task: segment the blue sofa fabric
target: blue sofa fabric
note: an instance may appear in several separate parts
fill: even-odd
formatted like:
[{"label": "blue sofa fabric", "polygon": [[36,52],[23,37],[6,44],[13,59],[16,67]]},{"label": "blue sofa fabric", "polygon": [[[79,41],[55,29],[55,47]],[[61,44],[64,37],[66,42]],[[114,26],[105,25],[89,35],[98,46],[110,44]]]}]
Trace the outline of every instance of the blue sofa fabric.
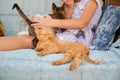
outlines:
[{"label": "blue sofa fabric", "polygon": [[63,57],[63,54],[54,54],[38,57],[35,50],[29,49],[25,49],[10,51],[0,51],[0,80],[119,80],[120,78],[120,57],[120,48],[115,48],[116,46],[120,46],[120,40],[119,40],[112,46],[111,46],[109,51],[105,51],[91,50],[90,53],[90,58],[97,61],[103,60],[104,62],[103,64],[99,65],[95,65],[88,63],[83,60],[82,64],[75,70],[73,71],[69,71],[68,68],[71,63],[72,62],[61,65],[57,66],[54,66],[50,63],[53,61],[59,59]]},{"label": "blue sofa fabric", "polygon": [[[52,61],[60,59],[63,57],[63,54],[53,54],[42,56],[37,56],[37,52],[35,50],[31,49],[22,49],[10,51],[0,51],[0,80],[120,80],[120,56],[120,40],[116,40],[118,41],[114,43],[110,46],[109,50],[105,51],[94,50],[90,50],[90,54],[89,57],[94,60],[99,61],[103,60],[104,62],[103,64],[99,65],[95,65],[88,63],[83,60],[82,64],[76,69],[73,71],[69,71],[68,69],[71,62],[61,65],[57,66],[53,66],[51,63]],[[22,23],[19,16],[16,11],[11,10],[13,4],[16,2],[21,6],[24,11],[28,16],[30,15],[34,15],[38,13],[42,14],[49,13],[51,10],[52,9],[48,7],[50,7],[52,2],[60,3],[57,1],[59,0],[28,0],[30,1],[24,0],[18,0],[20,1],[14,0],[1,0],[0,3],[0,18],[2,21],[5,27],[5,35],[8,36],[15,35],[20,31],[25,29],[25,28]],[[111,6],[107,6],[108,8]],[[30,7],[32,8],[27,8]],[[30,10],[32,11],[27,11]]]}]

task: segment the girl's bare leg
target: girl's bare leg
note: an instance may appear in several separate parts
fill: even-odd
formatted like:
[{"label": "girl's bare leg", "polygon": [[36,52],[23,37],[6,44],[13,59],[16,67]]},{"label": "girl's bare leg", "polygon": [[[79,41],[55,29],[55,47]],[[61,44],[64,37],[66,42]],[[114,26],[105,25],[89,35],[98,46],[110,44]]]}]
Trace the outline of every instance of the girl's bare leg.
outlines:
[{"label": "girl's bare leg", "polygon": [[20,35],[16,36],[10,36],[0,37],[0,51],[14,50],[19,49],[29,48],[33,48],[32,41],[33,37],[32,37],[28,35]]}]

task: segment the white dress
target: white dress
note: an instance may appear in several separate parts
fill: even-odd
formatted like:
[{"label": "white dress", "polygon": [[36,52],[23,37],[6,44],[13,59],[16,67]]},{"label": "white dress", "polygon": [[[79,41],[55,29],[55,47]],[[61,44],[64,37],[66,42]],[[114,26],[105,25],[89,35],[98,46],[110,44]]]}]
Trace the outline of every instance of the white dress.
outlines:
[{"label": "white dress", "polygon": [[[57,33],[57,37],[61,40],[69,41],[76,42],[81,42],[86,45],[86,46],[91,47],[91,42],[93,38],[94,32],[97,26],[97,25],[102,13],[102,7],[99,0],[96,0],[96,1],[98,5],[98,7],[93,17],[89,23],[86,27],[86,28],[81,30],[67,29],[65,32],[61,33]],[[81,0],[80,2],[76,3],[75,2],[74,8],[73,15],[72,13],[72,18],[80,18],[80,17],[84,10],[84,8],[86,5],[88,1],[91,1],[89,0]]]}]

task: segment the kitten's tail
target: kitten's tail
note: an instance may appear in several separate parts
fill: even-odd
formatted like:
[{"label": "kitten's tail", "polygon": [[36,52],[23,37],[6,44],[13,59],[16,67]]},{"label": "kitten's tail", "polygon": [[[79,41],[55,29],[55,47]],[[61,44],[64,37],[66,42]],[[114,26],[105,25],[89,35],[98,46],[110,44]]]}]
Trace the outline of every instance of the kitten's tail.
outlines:
[{"label": "kitten's tail", "polygon": [[99,64],[102,64],[104,62],[102,61],[95,61],[91,59],[88,57],[89,53],[89,49],[86,49],[83,54],[84,56],[85,61],[86,61],[92,64],[97,64],[95,65]]},{"label": "kitten's tail", "polygon": [[31,27],[31,24],[36,22],[31,22],[23,12],[20,8],[16,2],[15,4],[14,4],[12,9],[16,8],[19,14],[25,21],[28,25],[29,26],[28,29],[30,35],[32,36],[36,36],[35,32],[33,27]]},{"label": "kitten's tail", "polygon": [[16,8],[19,14],[26,22],[30,27],[31,23],[31,22],[26,16],[20,8],[16,2],[15,4],[14,4],[12,9]]}]

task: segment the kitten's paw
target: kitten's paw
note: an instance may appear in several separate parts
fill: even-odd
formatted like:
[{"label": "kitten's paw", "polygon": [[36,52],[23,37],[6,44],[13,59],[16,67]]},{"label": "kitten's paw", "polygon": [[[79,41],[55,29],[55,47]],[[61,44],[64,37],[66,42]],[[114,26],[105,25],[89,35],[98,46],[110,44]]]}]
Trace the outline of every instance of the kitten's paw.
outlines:
[{"label": "kitten's paw", "polygon": [[69,68],[70,71],[72,71],[77,68],[77,65],[75,64],[71,64]]},{"label": "kitten's paw", "polygon": [[38,55],[39,56],[43,56],[45,54],[42,52],[38,52],[37,56]]},{"label": "kitten's paw", "polygon": [[41,48],[37,47],[33,49],[37,51],[39,52],[42,52],[44,50]]},{"label": "kitten's paw", "polygon": [[37,51],[39,51],[39,48],[35,47],[37,48],[33,48]]},{"label": "kitten's paw", "polygon": [[62,64],[58,61],[54,61],[53,60],[52,65],[59,65]]}]

